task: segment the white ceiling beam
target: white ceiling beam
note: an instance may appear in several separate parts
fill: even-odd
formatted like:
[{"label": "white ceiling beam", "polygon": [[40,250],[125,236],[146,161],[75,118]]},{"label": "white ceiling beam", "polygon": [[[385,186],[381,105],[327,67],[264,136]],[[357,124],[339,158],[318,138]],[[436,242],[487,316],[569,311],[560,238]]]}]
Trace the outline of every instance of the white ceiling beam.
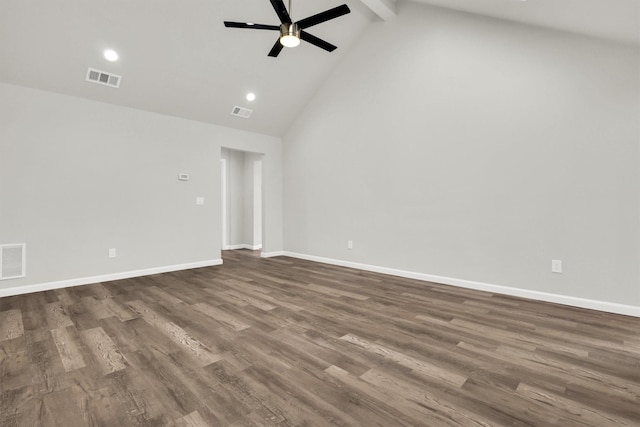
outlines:
[{"label": "white ceiling beam", "polygon": [[396,16],[396,5],[394,0],[361,0],[364,4],[381,18],[386,21]]}]

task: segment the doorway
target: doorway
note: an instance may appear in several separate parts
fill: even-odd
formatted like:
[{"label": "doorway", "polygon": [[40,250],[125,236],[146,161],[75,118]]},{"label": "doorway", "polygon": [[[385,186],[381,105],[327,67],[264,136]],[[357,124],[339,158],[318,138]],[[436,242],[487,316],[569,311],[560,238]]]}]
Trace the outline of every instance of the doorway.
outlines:
[{"label": "doorway", "polygon": [[222,250],[248,249],[254,251],[261,251],[263,246],[263,154],[241,151],[222,147],[221,155],[222,235]]}]

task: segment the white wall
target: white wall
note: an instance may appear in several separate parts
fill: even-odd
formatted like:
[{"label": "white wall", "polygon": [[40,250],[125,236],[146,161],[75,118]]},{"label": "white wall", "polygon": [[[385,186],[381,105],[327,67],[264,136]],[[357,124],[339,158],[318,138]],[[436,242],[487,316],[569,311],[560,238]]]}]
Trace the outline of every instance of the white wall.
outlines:
[{"label": "white wall", "polygon": [[256,175],[256,163],[261,163],[261,155],[250,153],[246,153],[244,157],[244,180],[245,184],[244,193],[244,241],[246,246],[256,250],[261,244],[261,238],[257,237],[261,234],[261,230],[258,230],[260,221],[255,215],[261,215],[260,207],[256,206],[257,199],[261,190],[261,184],[259,179]]},{"label": "white wall", "polygon": [[246,231],[244,222],[245,208],[245,156],[243,152],[223,148],[221,156],[226,160],[227,168],[227,175],[226,179],[227,187],[226,191],[227,203],[227,236],[229,247],[232,247],[244,244]]},{"label": "white wall", "polygon": [[[373,24],[342,61],[284,138],[284,198],[285,250],[294,253],[460,279],[582,299],[640,306],[639,148],[640,140],[640,57],[638,48],[410,3],[401,2],[395,19]],[[551,259],[563,260],[564,274],[550,273]],[[347,250],[347,239],[354,240],[354,249]]]},{"label": "white wall", "polygon": [[251,174],[251,178],[253,181],[252,193],[251,198],[253,214],[252,223],[252,231],[253,239],[251,243],[254,248],[261,248],[262,246],[263,223],[262,214],[263,208],[262,203],[262,156],[260,155],[255,157],[253,161],[249,163],[248,173]]},{"label": "white wall", "polygon": [[[220,259],[221,239],[220,153],[222,145],[240,150],[265,153],[265,250],[275,252],[282,250],[282,221],[281,140],[275,138],[192,121],[0,83],[0,244],[27,242],[27,278],[0,281],[0,295],[12,293],[10,289],[31,285],[215,260]],[[191,178],[188,182],[177,181],[179,172],[189,173]],[[108,259],[108,248],[117,248],[117,259]],[[205,196],[205,206],[195,206],[196,196]]]}]

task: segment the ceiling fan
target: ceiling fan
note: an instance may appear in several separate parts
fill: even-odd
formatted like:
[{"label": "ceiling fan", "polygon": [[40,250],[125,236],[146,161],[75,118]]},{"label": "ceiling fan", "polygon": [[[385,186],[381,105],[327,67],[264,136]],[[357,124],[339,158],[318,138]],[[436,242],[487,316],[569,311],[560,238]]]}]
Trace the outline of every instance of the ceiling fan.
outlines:
[{"label": "ceiling fan", "polygon": [[277,57],[284,47],[294,47],[299,45],[301,39],[329,52],[334,51],[337,47],[303,30],[310,27],[344,15],[350,13],[349,7],[345,4],[336,7],[303,19],[294,23],[291,17],[291,0],[289,0],[289,10],[287,11],[283,0],[270,0],[273,7],[281,22],[281,25],[270,25],[224,21],[225,27],[280,31],[280,36],[267,56]]}]

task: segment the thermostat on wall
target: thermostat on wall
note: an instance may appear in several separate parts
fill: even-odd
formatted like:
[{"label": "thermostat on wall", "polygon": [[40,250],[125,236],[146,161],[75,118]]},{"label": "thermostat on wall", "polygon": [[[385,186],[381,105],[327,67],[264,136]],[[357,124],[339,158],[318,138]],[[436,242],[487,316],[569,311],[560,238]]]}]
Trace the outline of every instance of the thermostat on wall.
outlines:
[{"label": "thermostat on wall", "polygon": [[189,179],[189,174],[185,173],[179,173],[179,180],[184,181],[188,181]]}]

